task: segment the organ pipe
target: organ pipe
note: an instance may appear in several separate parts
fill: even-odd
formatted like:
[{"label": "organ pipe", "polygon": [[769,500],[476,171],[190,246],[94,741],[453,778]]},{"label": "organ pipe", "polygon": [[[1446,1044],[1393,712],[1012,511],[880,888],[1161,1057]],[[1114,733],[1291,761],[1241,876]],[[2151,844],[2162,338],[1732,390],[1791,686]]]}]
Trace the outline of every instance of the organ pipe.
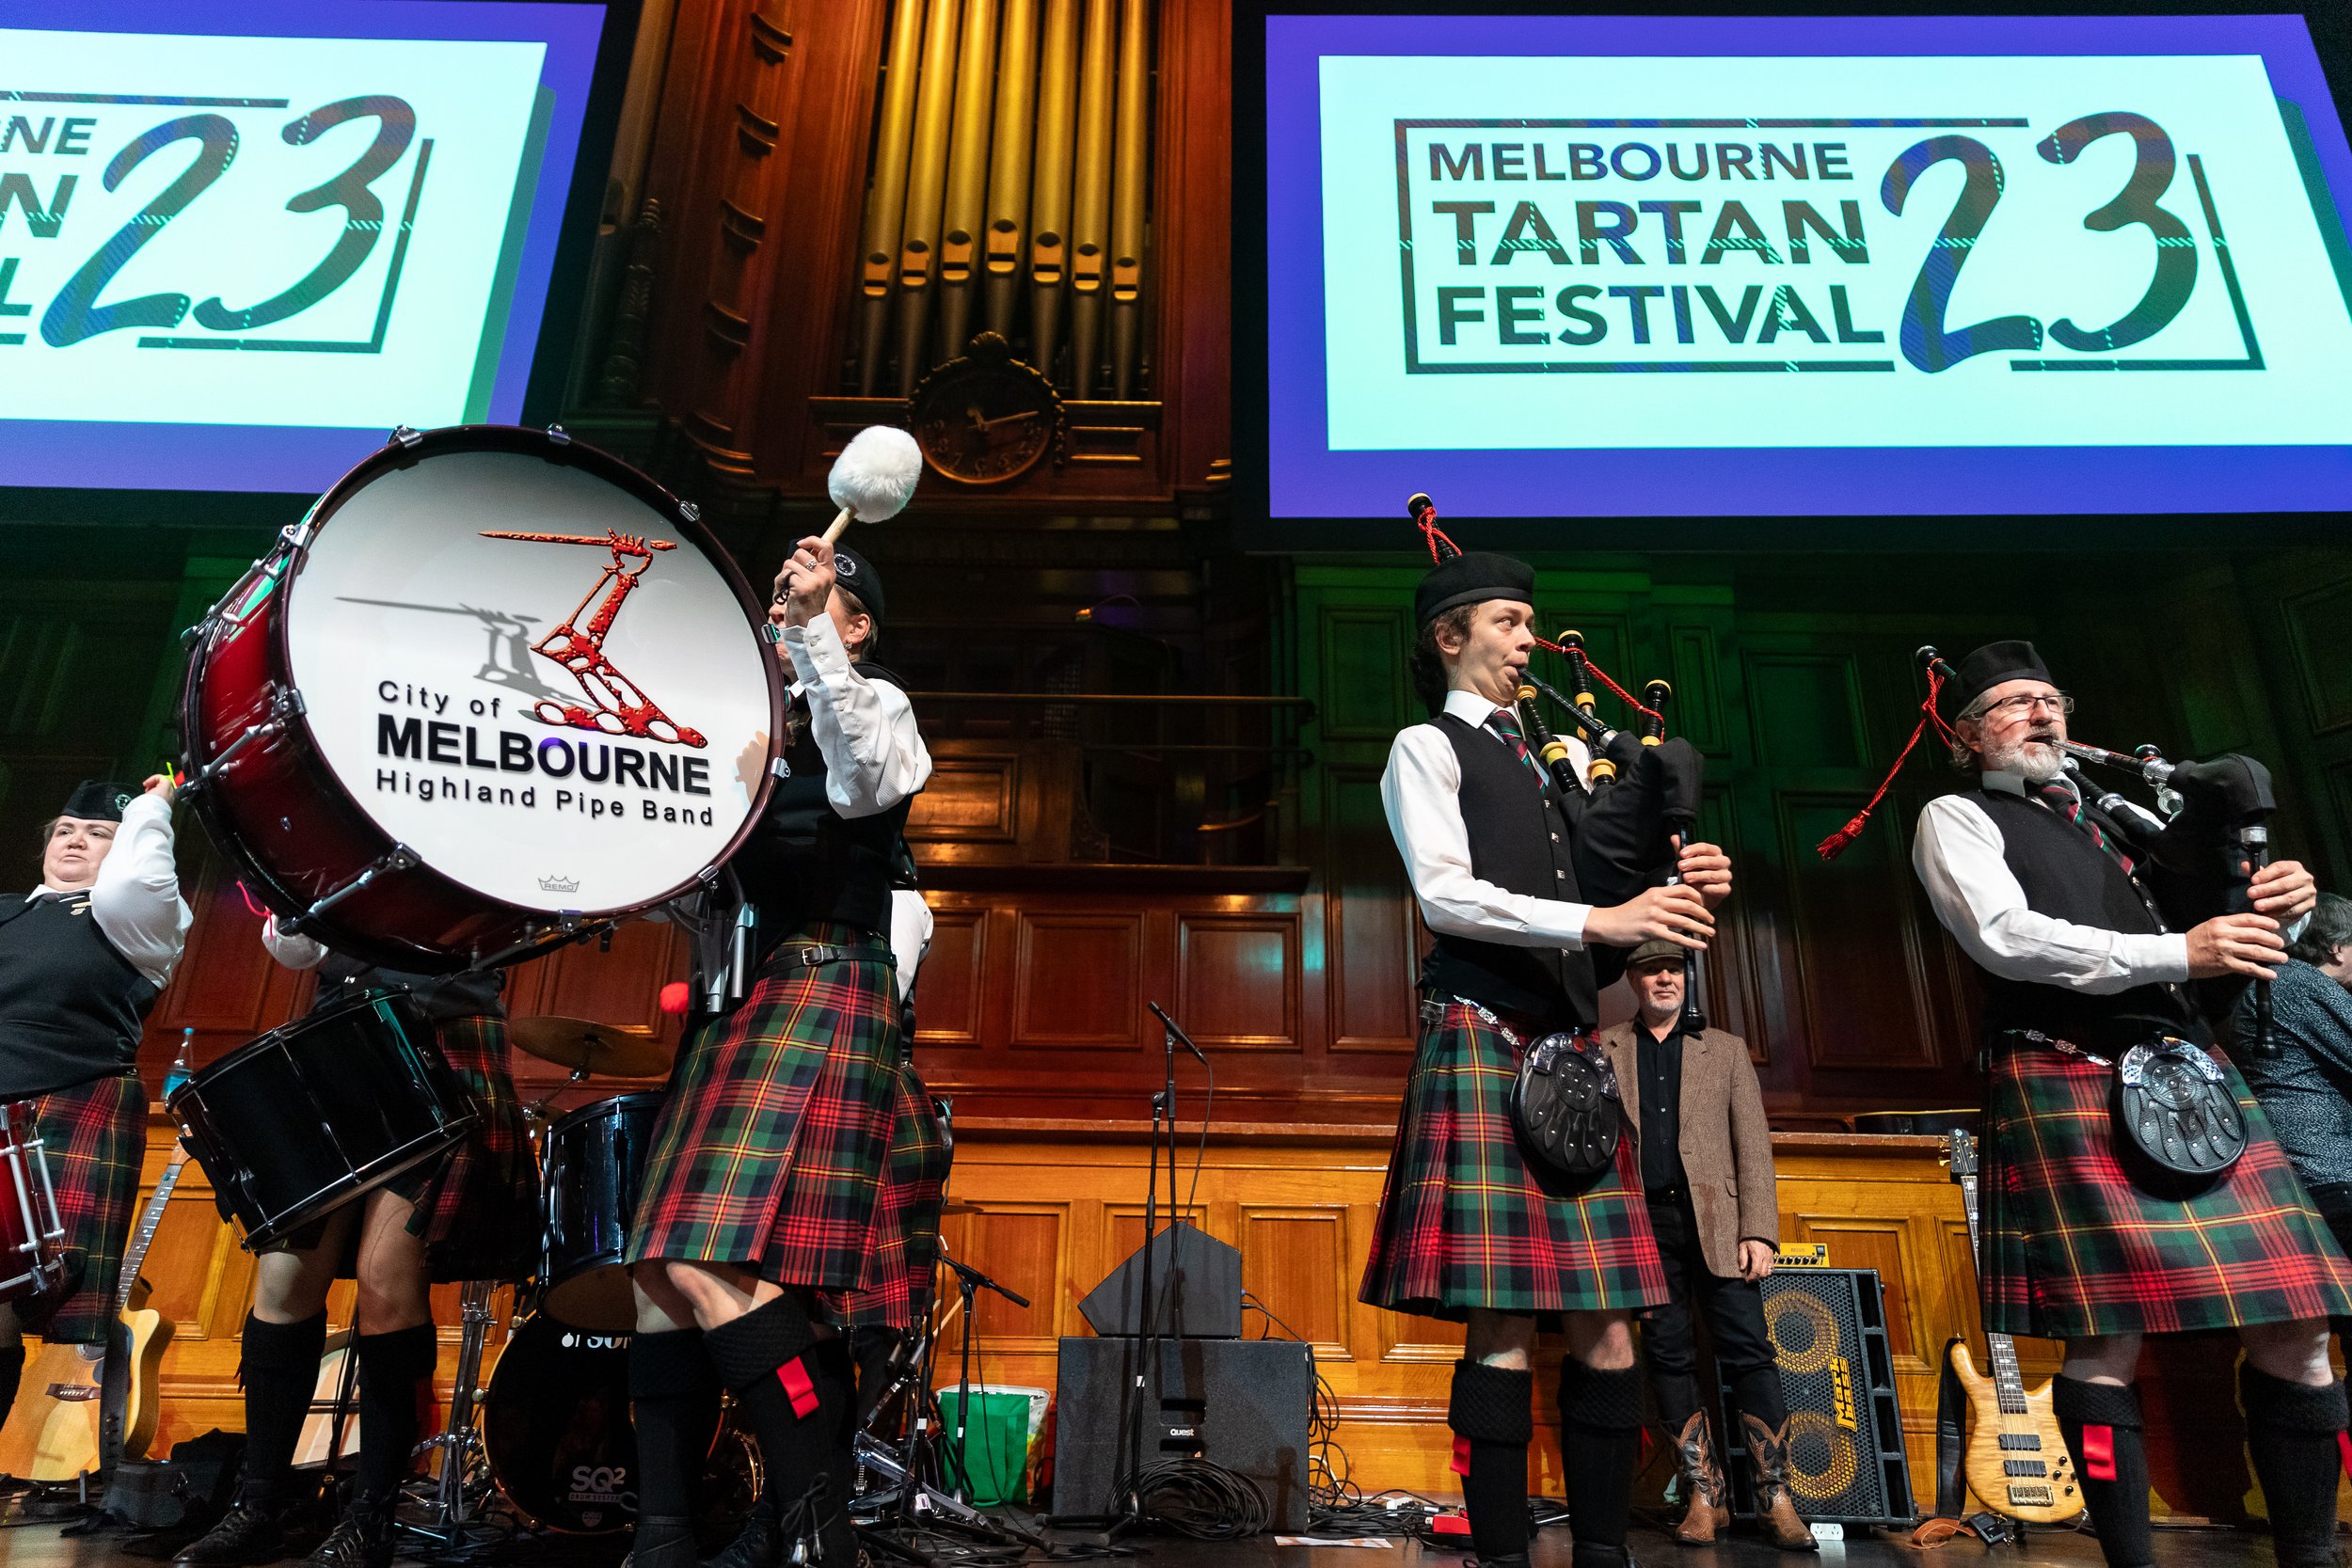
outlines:
[{"label": "organ pipe", "polygon": [[1078,0],[1048,0],[1041,63],[1033,198],[1034,236],[1031,249],[1032,364],[1050,376],[1058,349],[1062,300],[1069,271],[1068,233],[1071,212],[1072,149],[1076,111]]},{"label": "organ pipe", "polygon": [[1028,214],[1037,79],[1037,0],[1006,0],[1003,19],[983,258],[987,327],[1011,340],[1019,293],[1023,243]]},{"label": "organ pipe", "polygon": [[1120,38],[1116,154],[1112,212],[1109,291],[1111,317],[1113,397],[1124,401],[1133,395],[1138,365],[1141,337],[1141,277],[1149,148],[1151,0],[1122,0]]},{"label": "organ pipe", "polygon": [[922,351],[930,319],[951,125],[960,16],[959,0],[932,0],[923,48],[898,266],[898,394],[906,396],[925,367]]},{"label": "organ pipe", "polygon": [[986,185],[990,157],[989,133],[994,105],[997,0],[965,0],[961,57],[958,68],[939,272],[941,338],[938,356],[944,359],[961,353],[970,334],[970,320],[979,268],[979,238],[984,227]]},{"label": "organ pipe", "polygon": [[1088,0],[1081,73],[1071,226],[1072,350],[1071,382],[1077,399],[1091,398],[1097,375],[1109,234],[1109,208],[1116,73],[1116,0]]},{"label": "organ pipe", "polygon": [[925,7],[924,0],[897,0],[892,21],[892,38],[877,128],[875,166],[865,219],[861,271],[861,341],[859,356],[859,392],[866,397],[874,395],[885,349],[893,268],[899,245]]}]

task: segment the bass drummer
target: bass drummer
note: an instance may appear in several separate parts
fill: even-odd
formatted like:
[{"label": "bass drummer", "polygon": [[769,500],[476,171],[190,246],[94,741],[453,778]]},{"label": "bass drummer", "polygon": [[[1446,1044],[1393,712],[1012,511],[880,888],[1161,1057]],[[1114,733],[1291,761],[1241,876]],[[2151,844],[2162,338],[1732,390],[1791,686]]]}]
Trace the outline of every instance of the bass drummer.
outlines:
[{"label": "bass drummer", "polygon": [[132,1218],[146,1142],[147,1096],[135,1064],[144,1018],[179,962],[192,917],[176,875],[171,779],[157,774],[139,789],[94,781],[82,782],[41,832],[41,880],[30,895],[0,896],[0,1101],[27,1101],[56,1197],[70,1267],[57,1291],[0,1307],[0,1416],[13,1403],[24,1359],[22,1333],[31,1328],[52,1342],[103,1344],[109,1336],[120,1258]]},{"label": "bass drummer", "polygon": [[795,675],[791,722],[768,811],[733,866],[755,908],[761,959],[743,1004],[702,1025],[680,1053],[652,1144],[628,1250],[638,1310],[630,1370],[640,1463],[635,1568],[689,1568],[695,1560],[692,1489],[723,1386],[756,1430],[771,1481],[785,1503],[786,1526],[764,1545],[770,1565],[793,1556],[794,1542],[814,1540],[807,1561],[853,1568],[858,1553],[848,1518],[854,1389],[849,1343],[838,1328],[839,1293],[868,1288],[884,1203],[903,1053],[890,940],[893,848],[931,765],[904,691],[861,662],[885,612],[881,580],[864,558],[813,536],[802,540],[775,583],[779,650]]},{"label": "bass drummer", "polygon": [[397,1492],[408,1476],[438,1351],[428,1287],[437,1283],[523,1277],[537,1240],[535,1175],[522,1110],[511,1078],[501,972],[431,976],[362,965],[305,936],[280,933],[272,915],[262,926],[262,944],[285,967],[319,972],[314,1013],[373,989],[408,990],[434,1024],[436,1045],[465,1085],[479,1119],[475,1131],[447,1154],[348,1204],[258,1257],[253,1305],[244,1325],[241,1363],[247,1438],[244,1471],[233,1506],[215,1527],[172,1560],[188,1568],[233,1568],[277,1561],[283,1554],[282,1521],[292,1500],[293,1455],[316,1386],[326,1331],[326,1296],[338,1277],[357,1279],[354,1349],[359,1365],[359,1451],[357,1487],[342,1518],[308,1559],[323,1568],[385,1568],[393,1560]]}]

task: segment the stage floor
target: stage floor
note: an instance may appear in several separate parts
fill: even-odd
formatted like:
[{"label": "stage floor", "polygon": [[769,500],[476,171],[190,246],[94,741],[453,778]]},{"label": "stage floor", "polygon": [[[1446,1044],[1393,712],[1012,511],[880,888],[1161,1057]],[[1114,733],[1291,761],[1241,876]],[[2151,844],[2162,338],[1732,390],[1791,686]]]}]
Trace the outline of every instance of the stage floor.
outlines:
[{"label": "stage floor", "polygon": [[[1153,1536],[1120,1543],[1133,1560],[1158,1568],[1460,1568],[1465,1555],[1397,1538],[1388,1548],[1277,1546],[1271,1535],[1243,1542],[1214,1543]],[[0,1531],[0,1563],[8,1568],[157,1568],[156,1547],[119,1537],[65,1538],[54,1525],[31,1525]],[[2271,1568],[2273,1558],[2265,1536],[2232,1530],[2159,1530],[2156,1537],[2157,1568]],[[1792,1568],[1804,1559],[1776,1551],[1753,1539],[1737,1537],[1713,1548],[1685,1548],[1656,1530],[1637,1528],[1631,1546],[1642,1568]],[[1986,1560],[1984,1548],[1964,1539],[1932,1552],[1918,1552],[1877,1533],[1825,1545],[1820,1568],[1921,1568],[1931,1563],[1968,1568]],[[2054,1530],[2032,1534],[2023,1548],[2001,1547],[1995,1555],[2003,1568],[2099,1568],[2097,1543],[2086,1534]],[[513,1551],[475,1560],[484,1562],[588,1568],[617,1561],[617,1543],[558,1540],[518,1541]],[[1565,1528],[1542,1532],[1533,1554],[1534,1568],[1569,1568],[1571,1540]],[[942,1564],[959,1561],[951,1547],[936,1553]]]}]

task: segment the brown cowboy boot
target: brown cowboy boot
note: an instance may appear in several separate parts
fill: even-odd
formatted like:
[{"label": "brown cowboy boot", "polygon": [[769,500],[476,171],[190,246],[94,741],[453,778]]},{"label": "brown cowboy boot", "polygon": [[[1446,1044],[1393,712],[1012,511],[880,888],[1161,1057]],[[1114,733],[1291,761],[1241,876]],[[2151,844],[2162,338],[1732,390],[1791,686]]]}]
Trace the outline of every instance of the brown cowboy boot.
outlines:
[{"label": "brown cowboy boot", "polygon": [[1758,1525],[1772,1544],[1786,1550],[1818,1551],[1818,1544],[1808,1527],[1798,1517],[1788,1484],[1788,1435],[1789,1423],[1785,1421],[1777,1433],[1743,1411],[1741,1420],[1753,1474]]},{"label": "brown cowboy boot", "polygon": [[1704,1410],[1694,1413],[1677,1434],[1670,1432],[1689,1505],[1675,1531],[1676,1541],[1688,1545],[1712,1544],[1730,1520],[1726,1482],[1707,1414]]}]

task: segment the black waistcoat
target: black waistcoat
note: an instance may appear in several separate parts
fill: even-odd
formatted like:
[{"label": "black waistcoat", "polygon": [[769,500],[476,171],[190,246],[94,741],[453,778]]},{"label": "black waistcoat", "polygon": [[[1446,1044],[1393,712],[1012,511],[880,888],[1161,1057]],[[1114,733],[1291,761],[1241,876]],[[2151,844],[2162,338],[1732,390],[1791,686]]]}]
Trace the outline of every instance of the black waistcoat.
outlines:
[{"label": "black waistcoat", "polygon": [[[2005,859],[2033,911],[2074,924],[2129,934],[2156,934],[2163,929],[2131,878],[2079,828],[2041,803],[2002,790],[1982,790],[1976,796],[2003,837]],[[1980,971],[1987,999],[1986,1020],[1989,1029],[2029,1028],[2094,1048],[2126,1046],[2147,1037],[2150,1021],[2168,1028],[2195,1032],[2195,1015],[2177,988],[2160,984],[2142,985],[2119,992],[2095,995],[2055,985],[2008,979]],[[2086,812],[2106,828],[2094,807]]]},{"label": "black waistcoat", "polygon": [[87,889],[31,900],[21,895],[0,897],[0,1101],[66,1088],[135,1068],[142,1022],[160,992],[100,930]]},{"label": "black waistcoat", "polygon": [[[873,816],[848,820],[834,810],[826,792],[827,765],[813,732],[804,695],[793,701],[793,736],[765,813],[734,864],[748,897],[758,906],[762,946],[772,944],[812,921],[832,921],[886,934],[897,848],[912,800]],[[877,665],[856,666],[863,676],[898,686],[898,677]]]},{"label": "black waistcoat", "polygon": [[[1496,735],[1443,713],[1434,722],[1453,745],[1460,764],[1459,803],[1468,834],[1474,876],[1512,892],[1548,899],[1581,901],[1571,854],[1571,829],[1555,797]],[[1597,989],[1591,952],[1521,946],[1439,934],[1422,965],[1421,989],[1543,1019],[1549,1023],[1593,1025],[1597,1020]]]},{"label": "black waistcoat", "polygon": [[502,1018],[503,971],[432,975],[375,967],[330,952],[317,969],[318,986],[312,1007],[314,1012],[368,989],[402,990],[411,993],[435,1024],[485,1014]]}]

